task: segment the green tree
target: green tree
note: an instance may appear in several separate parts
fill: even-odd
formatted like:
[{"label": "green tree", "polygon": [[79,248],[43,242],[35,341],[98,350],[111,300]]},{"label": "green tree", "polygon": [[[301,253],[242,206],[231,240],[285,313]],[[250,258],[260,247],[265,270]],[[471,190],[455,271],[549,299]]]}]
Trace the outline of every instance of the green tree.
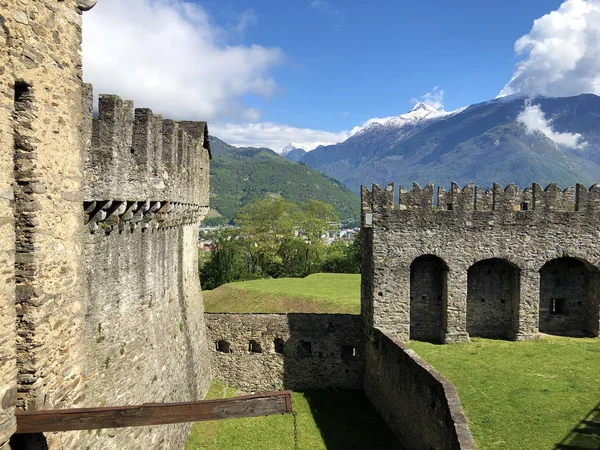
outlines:
[{"label": "green tree", "polygon": [[291,244],[297,239],[295,233],[299,226],[300,214],[297,205],[279,198],[259,200],[248,204],[241,208],[235,221],[239,228],[241,236],[248,245],[248,247],[256,256],[257,267],[264,273],[270,276],[280,276],[286,273],[286,267],[291,256],[286,253],[290,250],[295,252],[296,246]]},{"label": "green tree", "polygon": [[226,283],[263,277],[304,276],[323,270],[333,272],[356,272],[357,268],[353,261],[353,246],[342,242],[336,242],[331,246],[325,245],[325,237],[329,231],[336,228],[339,219],[332,206],[315,200],[310,200],[300,208],[295,204],[279,198],[257,200],[242,207],[238,212],[235,222],[239,228],[218,231],[213,238],[216,249],[201,267],[201,280],[203,289],[212,289]]},{"label": "green tree", "polygon": [[338,225],[339,217],[334,211],[333,206],[313,199],[303,205],[300,226],[310,245],[307,246],[305,252],[305,276],[316,271],[322,262],[326,246],[324,236],[326,240],[329,231],[336,229]]},{"label": "green tree", "polygon": [[239,240],[237,234],[231,230],[220,230],[207,237],[212,241],[215,248],[207,262],[203,262],[200,271],[200,276],[201,284],[203,289],[213,289],[223,284],[247,278],[245,266],[241,249],[243,242]]}]

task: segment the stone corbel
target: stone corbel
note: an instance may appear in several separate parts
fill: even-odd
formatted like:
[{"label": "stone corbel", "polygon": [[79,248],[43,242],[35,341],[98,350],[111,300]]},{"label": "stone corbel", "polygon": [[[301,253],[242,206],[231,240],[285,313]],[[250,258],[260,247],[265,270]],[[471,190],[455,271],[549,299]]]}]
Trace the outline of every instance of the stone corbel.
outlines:
[{"label": "stone corbel", "polygon": [[155,220],[159,223],[159,228],[163,228],[168,225],[168,220],[169,214],[172,209],[172,204],[167,201],[161,203],[161,207],[157,212],[155,216]]},{"label": "stone corbel", "polygon": [[151,202],[146,202],[149,203],[148,209],[144,213],[143,219],[141,224],[142,232],[148,229],[152,230],[156,228],[156,222],[153,222],[154,217],[161,206],[161,202],[153,201]]},{"label": "stone corbel", "polygon": [[120,221],[120,216],[126,211],[127,203],[119,201],[112,202],[111,207],[107,209],[107,213],[106,217],[103,222],[106,225],[111,227],[118,224]]},{"label": "stone corbel", "polygon": [[[121,215],[119,225],[119,231],[122,232],[124,231],[127,224],[131,222],[134,218],[134,213],[138,208],[138,202],[127,202],[124,211]],[[140,221],[141,219],[141,213],[140,215]]]}]

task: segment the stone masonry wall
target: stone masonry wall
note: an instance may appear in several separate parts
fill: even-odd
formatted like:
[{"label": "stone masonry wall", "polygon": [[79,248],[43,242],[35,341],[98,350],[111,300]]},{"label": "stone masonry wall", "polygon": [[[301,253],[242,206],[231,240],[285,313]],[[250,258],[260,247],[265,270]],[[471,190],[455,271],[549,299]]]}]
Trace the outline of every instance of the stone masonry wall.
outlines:
[{"label": "stone masonry wall", "polygon": [[[371,248],[372,256],[364,255],[362,308],[365,322],[395,334],[404,342],[410,338],[410,268],[413,261],[424,254],[440,258],[448,268],[443,304],[443,319],[440,331],[441,338],[446,342],[467,340],[467,299],[469,268],[481,261],[498,259],[510,264],[517,272],[518,280],[509,281],[510,271],[500,275],[503,286],[507,286],[506,299],[492,299],[501,307],[501,300],[510,301],[509,292],[518,289],[516,304],[502,305],[508,312],[500,314],[508,330],[494,330],[495,335],[501,331],[512,339],[524,339],[537,337],[541,313],[543,322],[549,313],[547,304],[540,304],[540,271],[546,263],[561,258],[584,262],[587,271],[597,273],[600,266],[600,248],[597,243],[599,235],[597,224],[600,217],[600,184],[587,189],[581,185],[563,191],[553,184],[544,189],[535,184],[523,192],[513,184],[504,189],[497,185],[486,192],[470,184],[462,189],[455,184],[448,193],[442,188],[438,189],[437,206],[434,207],[433,183],[423,188],[415,184],[411,192],[400,187],[400,205],[395,204],[393,183],[384,189],[374,184],[372,191],[362,188],[363,227],[369,232],[363,233],[363,248]],[[597,282],[590,276],[586,298],[570,299],[572,309],[580,307],[587,311],[587,319],[563,321],[564,327],[559,330],[563,334],[599,336],[600,305]],[[372,215],[372,225],[366,224],[366,218]],[[560,290],[554,290],[552,295],[560,295]],[[513,314],[510,321],[506,315]],[[486,284],[485,275],[481,283]]]},{"label": "stone masonry wall", "polygon": [[[15,428],[14,407],[16,403],[28,409],[68,407],[81,404],[83,392],[83,303],[84,285],[81,207],[83,178],[83,158],[80,129],[82,117],[81,104],[81,3],[74,0],[48,0],[24,1],[0,0],[0,258],[2,265],[0,284],[0,337],[3,367],[0,376],[0,398],[3,404],[0,419],[0,449],[4,446]],[[69,445],[76,434],[49,437],[49,445]]]},{"label": "stone masonry wall", "polygon": [[312,389],[362,389],[364,373],[365,355],[363,328],[360,316],[319,314],[205,314],[208,331],[208,344],[211,350],[213,378],[250,391],[267,391],[285,388],[297,390]]},{"label": "stone masonry wall", "polygon": [[411,350],[407,348],[392,335],[373,329],[367,344],[366,355],[365,393],[384,420],[408,450],[474,450],[475,447],[454,386]]},{"label": "stone masonry wall", "polygon": [[[206,394],[211,376],[202,298],[197,270],[197,226],[207,207],[209,142],[205,140],[206,123],[199,123],[200,133],[188,134],[185,127],[192,127],[193,123],[180,126],[177,122],[165,120],[145,109],[132,110],[134,105],[115,96],[100,96],[98,118],[91,119],[91,86],[86,86],[84,99],[86,156],[85,213],[86,229],[85,242],[86,292],[85,327],[86,372],[87,377],[85,405],[90,407],[199,400]],[[191,424],[176,424],[167,426],[112,429],[84,434],[79,445],[92,449],[151,448],[183,449]]]},{"label": "stone masonry wall", "polygon": [[0,344],[3,362],[0,377],[0,449],[9,448],[9,439],[18,448],[182,448],[190,425],[84,432],[50,433],[44,435],[11,437],[15,430],[14,406],[30,410],[200,399],[206,393],[211,376],[201,294],[197,271],[197,225],[208,206],[208,174],[210,153],[206,123],[168,121],[146,109],[132,111],[131,104],[111,95],[101,98],[99,118],[92,119],[91,87],[82,85],[81,58],[81,13],[94,5],[96,0],[57,0],[15,1],[0,0],[0,270]]}]

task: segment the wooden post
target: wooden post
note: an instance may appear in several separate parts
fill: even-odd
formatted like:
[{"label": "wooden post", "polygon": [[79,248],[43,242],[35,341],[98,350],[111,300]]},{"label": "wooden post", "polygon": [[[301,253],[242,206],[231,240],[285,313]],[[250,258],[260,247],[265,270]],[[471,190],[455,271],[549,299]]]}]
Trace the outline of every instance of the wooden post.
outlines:
[{"label": "wooden post", "polygon": [[278,391],[280,392],[264,393],[223,399],[178,403],[150,403],[132,406],[54,410],[24,411],[16,410],[17,434],[64,431],[158,425],[177,423],[272,415],[292,413],[291,391]]}]

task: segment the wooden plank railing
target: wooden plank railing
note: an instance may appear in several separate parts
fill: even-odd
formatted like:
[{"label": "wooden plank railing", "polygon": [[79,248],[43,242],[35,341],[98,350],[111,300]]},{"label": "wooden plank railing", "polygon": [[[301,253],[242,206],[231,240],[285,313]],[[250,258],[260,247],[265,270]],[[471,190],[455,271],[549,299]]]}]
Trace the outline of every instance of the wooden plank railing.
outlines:
[{"label": "wooden plank railing", "polygon": [[56,431],[65,431],[144,426],[236,418],[263,416],[278,414],[293,413],[291,397],[291,391],[277,391],[279,392],[262,393],[224,399],[177,403],[150,403],[132,406],[51,410],[29,411],[16,410],[17,428],[16,433],[34,433]]}]

